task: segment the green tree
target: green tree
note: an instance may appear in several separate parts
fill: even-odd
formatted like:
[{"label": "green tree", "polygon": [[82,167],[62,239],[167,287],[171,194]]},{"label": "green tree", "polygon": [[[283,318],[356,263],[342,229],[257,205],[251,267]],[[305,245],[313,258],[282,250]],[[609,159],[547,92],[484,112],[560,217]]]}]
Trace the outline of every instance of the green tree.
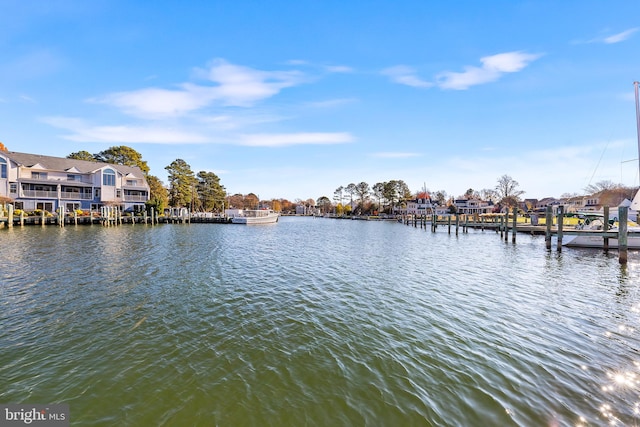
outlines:
[{"label": "green tree", "polygon": [[378,211],[382,211],[381,210],[382,201],[384,197],[384,183],[377,183],[372,187],[372,192],[373,196],[377,199],[378,203]]},{"label": "green tree", "polygon": [[411,198],[411,193],[407,185],[404,181],[400,180],[394,180],[387,182],[383,183],[383,193],[384,197],[389,203],[389,209],[390,211],[402,201],[407,200]]},{"label": "green tree", "polygon": [[146,161],[142,160],[142,155],[132,148],[125,146],[114,146],[109,148],[94,155],[95,160],[106,163],[117,164],[128,166],[139,167],[145,175],[150,171]]},{"label": "green tree", "polygon": [[183,159],[177,159],[164,169],[168,171],[169,189],[169,202],[172,207],[190,207],[195,198],[195,186],[197,185],[197,181],[191,168]]},{"label": "green tree", "polygon": [[224,208],[225,188],[220,183],[220,178],[213,172],[200,171],[197,175],[198,180],[197,191],[200,205],[205,211],[209,212],[214,211],[218,206],[222,211]]},{"label": "green tree", "polygon": [[367,200],[369,196],[370,191],[370,187],[368,183],[364,182],[360,182],[360,183],[356,185],[356,193],[358,196],[360,200],[360,212],[364,211],[365,206],[364,205],[365,200]]},{"label": "green tree", "polygon": [[435,200],[439,206],[444,206],[446,205],[447,195],[446,191],[442,190],[439,190],[435,192],[434,197]]},{"label": "green tree", "polygon": [[353,198],[356,193],[357,195],[357,188],[356,184],[352,183],[350,183],[345,187],[344,191],[348,194],[350,195],[350,202],[349,206],[350,206],[349,212],[353,211]]},{"label": "green tree", "polygon": [[318,198],[316,202],[316,206],[322,210],[320,211],[324,214],[325,213],[329,213],[330,212],[332,208],[332,204],[330,199],[326,196],[321,196],[323,197]]},{"label": "green tree", "polygon": [[471,188],[469,188],[465,193],[463,197],[463,198],[468,200],[470,199],[474,199],[476,195],[476,192]]},{"label": "green tree", "polygon": [[148,211],[153,207],[155,212],[160,213],[164,212],[164,208],[168,206],[168,191],[164,186],[161,180],[157,177],[149,174],[146,178],[148,184],[150,188],[150,199],[146,202],[146,206]]},{"label": "green tree", "polygon": [[343,200],[343,196],[344,188],[343,186],[339,186],[334,192],[334,198],[333,198],[336,204],[342,204]]},{"label": "green tree", "polygon": [[82,150],[80,151],[71,153],[66,157],[69,159],[81,160],[90,161],[96,162],[97,161],[93,154],[89,153],[88,151]]}]

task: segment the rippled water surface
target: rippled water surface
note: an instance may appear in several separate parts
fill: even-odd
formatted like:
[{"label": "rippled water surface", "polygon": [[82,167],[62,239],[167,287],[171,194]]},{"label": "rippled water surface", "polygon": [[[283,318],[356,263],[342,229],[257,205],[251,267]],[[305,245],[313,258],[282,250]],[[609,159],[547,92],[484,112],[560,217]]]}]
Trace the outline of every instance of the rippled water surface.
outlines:
[{"label": "rippled water surface", "polygon": [[616,251],[606,254],[596,250],[545,251],[543,237],[519,235],[517,244],[506,243],[494,232],[473,231],[455,236],[442,227],[436,233],[396,223],[284,217],[274,226],[245,226],[209,224],[103,227],[31,227],[0,230],[0,403],[69,403],[72,425],[151,425],[290,426],[389,425],[451,426],[640,425],[640,292],[640,253],[630,252],[628,266],[619,266]]}]

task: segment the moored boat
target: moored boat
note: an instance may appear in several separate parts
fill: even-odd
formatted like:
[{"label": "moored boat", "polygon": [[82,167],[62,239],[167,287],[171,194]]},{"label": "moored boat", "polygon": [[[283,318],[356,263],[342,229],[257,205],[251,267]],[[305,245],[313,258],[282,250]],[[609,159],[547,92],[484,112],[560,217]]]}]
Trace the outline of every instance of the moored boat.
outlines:
[{"label": "moored boat", "polygon": [[256,224],[267,224],[274,223],[278,222],[279,214],[273,210],[263,209],[258,210],[238,210],[231,218],[231,222],[235,224],[245,224],[249,225]]}]

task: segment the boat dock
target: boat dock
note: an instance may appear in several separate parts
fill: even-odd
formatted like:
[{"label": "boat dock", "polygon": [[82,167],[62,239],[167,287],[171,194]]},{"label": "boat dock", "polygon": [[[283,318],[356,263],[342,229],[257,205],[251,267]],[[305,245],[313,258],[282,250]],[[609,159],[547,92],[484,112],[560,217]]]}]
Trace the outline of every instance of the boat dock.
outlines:
[{"label": "boat dock", "polygon": [[[545,244],[547,251],[552,249],[552,241],[556,242],[557,251],[562,251],[564,236],[592,236],[602,240],[602,249],[606,251],[610,250],[609,241],[613,239],[617,240],[617,248],[619,255],[619,261],[622,265],[627,263],[629,244],[629,237],[640,238],[640,231],[630,231],[627,225],[628,221],[628,207],[618,207],[618,217],[619,227],[611,230],[608,221],[604,221],[602,230],[590,230],[578,229],[573,226],[565,225],[566,215],[562,206],[558,207],[557,215],[553,215],[552,209],[549,205],[546,209],[544,220],[536,221],[524,216],[518,216],[517,211],[514,207],[512,212],[488,215],[468,214],[440,216],[434,215],[405,215],[399,220],[406,225],[428,229],[434,232],[443,227],[447,228],[449,234],[454,232],[457,236],[459,232],[466,233],[470,229],[491,230],[499,233],[501,238],[508,242],[510,232],[512,242],[516,243],[516,233],[523,233],[545,235]],[[609,207],[604,207],[604,217],[609,219]]]}]

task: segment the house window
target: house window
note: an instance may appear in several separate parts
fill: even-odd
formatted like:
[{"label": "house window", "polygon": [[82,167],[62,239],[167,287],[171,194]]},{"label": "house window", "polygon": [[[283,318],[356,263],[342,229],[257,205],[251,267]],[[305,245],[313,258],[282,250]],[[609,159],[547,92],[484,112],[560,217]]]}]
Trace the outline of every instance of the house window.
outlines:
[{"label": "house window", "polygon": [[67,174],[67,180],[70,181],[79,181],[81,180],[79,175],[71,174]]},{"label": "house window", "polygon": [[47,174],[42,172],[31,172],[31,178],[34,179],[39,180],[43,180],[47,179]]},{"label": "house window", "polygon": [[100,198],[100,189],[98,188],[96,188],[94,192],[94,196],[96,199]]},{"label": "house window", "polygon": [[135,180],[127,180],[126,183],[127,186],[135,186],[137,185],[137,181]]},{"label": "house window", "polygon": [[0,158],[0,178],[7,178],[7,165],[6,160]]},{"label": "house window", "polygon": [[103,185],[106,186],[115,186],[115,172],[111,169],[105,169],[103,172]]},{"label": "house window", "polygon": [[16,183],[12,183],[10,184],[10,188],[9,190],[11,194],[16,194],[17,192],[17,185]]},{"label": "house window", "polygon": [[121,191],[122,190],[118,189],[116,191],[116,196],[117,198],[121,198],[122,196]]}]

